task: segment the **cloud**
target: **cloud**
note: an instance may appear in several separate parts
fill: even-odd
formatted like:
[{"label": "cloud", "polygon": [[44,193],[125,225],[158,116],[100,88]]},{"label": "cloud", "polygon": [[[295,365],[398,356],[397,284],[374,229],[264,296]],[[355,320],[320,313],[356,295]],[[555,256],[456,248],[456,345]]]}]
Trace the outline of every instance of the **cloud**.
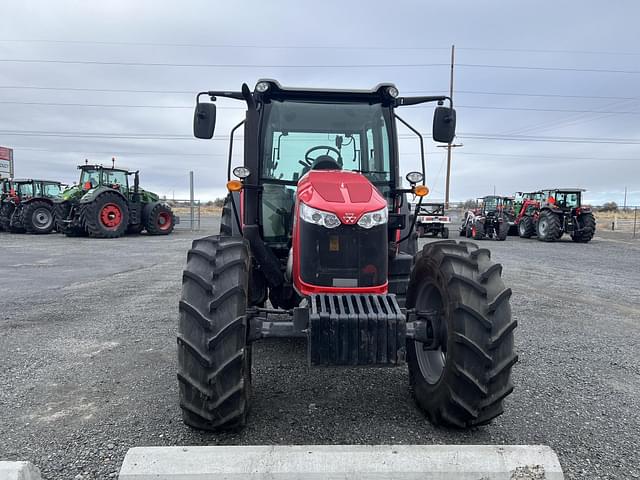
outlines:
[{"label": "cloud", "polygon": [[[555,185],[584,187],[593,201],[621,200],[625,185],[638,192],[638,144],[554,143],[513,138],[514,134],[539,137],[618,138],[640,140],[640,101],[636,92],[639,75],[551,70],[514,70],[467,65],[487,65],[614,70],[638,70],[637,2],[567,4],[559,2],[429,2],[409,1],[380,4],[331,1],[313,4],[291,1],[257,2],[184,2],[120,1],[100,2],[31,0],[27,2],[3,2],[0,7],[3,29],[0,40],[70,40],[78,42],[0,42],[0,59],[46,59],[186,64],[295,65],[299,68],[247,68],[0,63],[0,87],[25,86],[194,92],[190,93],[140,93],[40,90],[0,88],[0,101],[125,105],[130,107],[53,106],[0,103],[0,131],[181,135],[179,139],[78,138],[59,136],[25,136],[0,134],[0,144],[15,147],[16,174],[74,180],[84,158],[107,164],[114,154],[122,164],[142,171],[142,185],[166,195],[188,196],[188,171],[195,171],[197,195],[205,200],[222,195],[228,145],[225,140],[203,141],[191,138],[192,107],[195,92],[207,89],[238,89],[243,81],[252,86],[259,77],[278,78],[285,85],[336,88],[367,88],[384,81],[396,82],[401,91],[448,92],[450,44],[456,44],[455,94],[462,147],[454,151],[452,169],[452,198],[462,200],[497,191],[504,193]],[[428,167],[432,196],[444,196],[444,151],[428,143]],[[226,135],[243,114],[240,103],[221,99],[219,114],[216,136]],[[423,132],[430,132],[431,109],[417,108],[398,112]],[[418,148],[414,139],[404,137],[400,142],[404,172],[416,168]],[[434,67],[306,68],[302,65],[415,64],[446,64]],[[589,110],[584,114],[514,109]],[[576,98],[571,95],[587,97],[624,96],[620,99]],[[146,108],[142,106],[185,106],[189,108]],[[640,204],[637,192],[627,202]],[[493,95],[485,92],[523,94],[527,95]],[[532,94],[556,94],[551,98]]]}]

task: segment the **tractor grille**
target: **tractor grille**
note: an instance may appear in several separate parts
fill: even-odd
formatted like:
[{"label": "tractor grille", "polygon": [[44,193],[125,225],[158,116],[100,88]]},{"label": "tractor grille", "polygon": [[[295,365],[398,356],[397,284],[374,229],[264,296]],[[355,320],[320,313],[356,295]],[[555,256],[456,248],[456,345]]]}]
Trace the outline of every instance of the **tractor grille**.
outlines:
[{"label": "tractor grille", "polygon": [[393,294],[380,295],[372,294],[318,294],[310,296],[309,361],[311,365],[395,365],[404,361],[405,351],[406,318]]}]

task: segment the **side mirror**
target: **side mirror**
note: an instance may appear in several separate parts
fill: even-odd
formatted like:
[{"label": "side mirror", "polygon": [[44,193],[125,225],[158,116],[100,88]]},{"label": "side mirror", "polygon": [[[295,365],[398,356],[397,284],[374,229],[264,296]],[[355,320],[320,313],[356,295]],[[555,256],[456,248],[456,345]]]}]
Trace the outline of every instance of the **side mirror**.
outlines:
[{"label": "side mirror", "polygon": [[212,103],[198,103],[195,108],[193,129],[195,138],[206,139],[211,139],[213,136],[216,118],[216,106]]},{"label": "side mirror", "polygon": [[447,144],[452,142],[455,136],[456,120],[456,113],[455,109],[444,107],[437,107],[434,112],[433,127],[433,139],[437,142],[447,143]]}]

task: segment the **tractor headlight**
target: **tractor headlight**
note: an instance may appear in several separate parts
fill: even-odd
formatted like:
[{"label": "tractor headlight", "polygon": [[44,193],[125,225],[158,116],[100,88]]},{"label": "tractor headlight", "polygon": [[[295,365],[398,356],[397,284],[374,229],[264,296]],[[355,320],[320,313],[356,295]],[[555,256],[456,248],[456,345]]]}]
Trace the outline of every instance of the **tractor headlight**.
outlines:
[{"label": "tractor headlight", "polygon": [[301,202],[300,205],[300,215],[301,219],[309,223],[311,223],[329,228],[337,228],[341,223],[339,219],[335,214],[316,209]]},{"label": "tractor headlight", "polygon": [[357,221],[358,225],[364,228],[368,229],[379,225],[386,224],[388,219],[388,211],[386,207],[382,209],[377,211],[366,213]]}]

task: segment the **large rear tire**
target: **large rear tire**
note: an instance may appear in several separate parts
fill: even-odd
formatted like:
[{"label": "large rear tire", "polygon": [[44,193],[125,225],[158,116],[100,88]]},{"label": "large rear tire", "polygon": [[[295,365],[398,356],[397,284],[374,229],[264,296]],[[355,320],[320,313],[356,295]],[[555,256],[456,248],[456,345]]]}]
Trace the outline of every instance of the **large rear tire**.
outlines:
[{"label": "large rear tire", "polygon": [[554,242],[560,239],[562,235],[562,226],[560,216],[548,210],[546,210],[541,212],[538,219],[536,232],[538,240],[546,242]]},{"label": "large rear tire", "polygon": [[97,238],[115,238],[123,236],[126,232],[129,221],[129,210],[126,201],[117,193],[108,191],[101,194],[92,202],[82,205],[80,213],[82,223],[89,236]]},{"label": "large rear tire", "polygon": [[188,254],[186,268],[183,274],[182,296],[179,305],[178,350],[178,375],[181,406],[185,423],[195,428],[215,431],[241,428],[246,424],[251,388],[251,348],[247,341],[247,322],[245,317],[248,295],[248,281],[250,269],[250,256],[247,242],[241,237],[212,236],[195,240]]},{"label": "large rear tire", "polygon": [[532,217],[525,216],[521,218],[518,224],[518,234],[520,238],[531,238],[535,233],[535,227]]},{"label": "large rear tire", "polygon": [[411,277],[406,305],[419,311],[436,310],[443,320],[442,347],[438,350],[424,350],[422,343],[410,339],[407,343],[408,363],[411,389],[416,401],[433,423],[465,428],[486,424],[503,412],[503,399],[512,392],[511,369],[518,359],[514,351],[513,331],[517,324],[512,318],[509,302],[511,290],[505,287],[501,277],[502,265],[491,263],[489,251],[469,242],[441,241],[427,244],[419,255]]},{"label": "large rear tire", "polygon": [[171,208],[167,205],[158,202],[151,210],[144,227],[150,235],[167,235],[171,233],[175,226],[175,218]]},{"label": "large rear tire", "polygon": [[595,218],[592,213],[584,213],[578,217],[578,223],[581,228],[580,232],[571,235],[573,241],[579,243],[588,243],[593,237],[595,233],[596,227],[596,222]]},{"label": "large rear tire", "polygon": [[22,223],[27,233],[34,234],[47,234],[51,233],[55,226],[54,212],[53,211],[52,205],[45,201],[35,200],[23,207],[22,214]]}]

